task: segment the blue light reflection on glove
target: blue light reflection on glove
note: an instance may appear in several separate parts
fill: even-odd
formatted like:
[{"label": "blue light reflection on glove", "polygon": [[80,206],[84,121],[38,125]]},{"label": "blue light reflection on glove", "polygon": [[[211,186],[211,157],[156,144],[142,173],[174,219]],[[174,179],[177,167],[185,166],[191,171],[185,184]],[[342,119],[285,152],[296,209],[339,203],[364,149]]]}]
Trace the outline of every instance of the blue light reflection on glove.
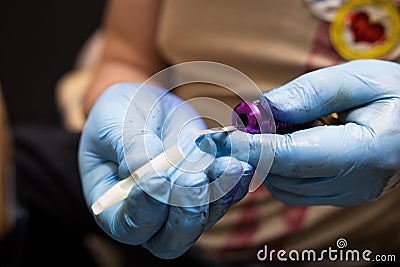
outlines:
[{"label": "blue light reflection on glove", "polygon": [[[376,199],[388,192],[400,182],[400,64],[378,60],[356,60],[341,65],[325,68],[303,75],[289,83],[263,94],[268,101],[275,119],[295,123],[303,123],[334,112],[338,113],[343,125],[321,126],[303,130],[288,134],[276,136],[276,150],[273,164],[265,183],[273,197],[289,205],[325,205],[346,206],[362,204]],[[248,161],[255,166],[258,161],[260,142],[260,135],[250,135],[237,131],[229,134],[217,134],[199,138],[197,142],[205,138],[211,138],[217,144],[218,150],[217,156],[231,155],[241,160],[248,156],[242,155],[240,146],[249,142],[253,149]],[[230,154],[231,148],[235,148],[236,153]],[[207,150],[200,145],[200,149]]]},{"label": "blue light reflection on glove", "polygon": [[[144,176],[141,185],[135,185],[126,200],[112,206],[94,218],[103,230],[115,239],[121,242],[136,245],[141,245],[157,256],[163,258],[175,258],[187,251],[204,231],[208,229],[224,215],[231,205],[243,198],[251,179],[253,170],[251,166],[230,157],[221,157],[213,162],[204,172],[174,172],[168,172]],[[138,84],[121,83],[110,87],[103,93],[92,108],[81,136],[79,151],[79,166],[85,199],[89,207],[106,191],[113,185],[130,174],[129,169],[134,170],[148,161],[149,157],[153,157],[163,151],[163,147],[169,147],[177,135],[184,141],[182,149],[186,152],[197,148],[193,138],[189,134],[206,127],[193,108],[174,95],[158,87]],[[197,188],[219,178],[222,174],[228,179],[239,182],[225,196],[209,204],[186,207],[174,206],[161,202],[145,192],[152,192],[162,199],[182,197],[174,195],[174,187],[165,187],[165,180],[178,185]],[[204,190],[191,195],[190,202],[203,198],[211,192]],[[125,116],[129,106],[135,111],[129,114],[129,118],[125,122]],[[178,105],[183,112],[169,113]],[[146,91],[138,96],[138,90]],[[186,125],[185,130],[181,131],[182,125]],[[130,123],[124,129],[124,122]]]}]

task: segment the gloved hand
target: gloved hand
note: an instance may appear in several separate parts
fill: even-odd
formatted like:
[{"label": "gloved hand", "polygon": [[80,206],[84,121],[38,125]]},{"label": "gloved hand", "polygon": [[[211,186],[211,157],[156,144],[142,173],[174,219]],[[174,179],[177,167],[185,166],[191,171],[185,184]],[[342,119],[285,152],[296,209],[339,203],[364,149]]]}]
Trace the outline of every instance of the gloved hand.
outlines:
[{"label": "gloved hand", "polygon": [[[304,123],[332,113],[338,112],[343,125],[321,126],[298,131],[291,134],[279,135],[266,134],[262,135],[251,135],[237,131],[227,134],[221,133],[199,138],[197,142],[205,138],[212,139],[218,147],[217,156],[231,155],[243,161],[249,155],[248,162],[256,167],[260,154],[259,150],[265,142],[276,140],[276,148],[274,160],[269,174],[264,182],[273,197],[289,205],[327,205],[346,206],[362,204],[374,200],[388,192],[400,183],[400,65],[392,62],[376,60],[357,60],[348,63],[319,70],[303,75],[287,84],[263,94],[267,99],[275,119],[293,123]],[[253,148],[250,154],[242,153],[241,146],[248,145]],[[199,145],[202,150],[208,151],[203,141]]]},{"label": "gloved hand", "polygon": [[[94,217],[100,227],[113,238],[124,243],[143,246],[160,258],[176,258],[189,249],[202,233],[208,229],[222,217],[231,205],[245,196],[252,174],[252,167],[233,158],[222,157],[205,166],[206,168],[196,171],[175,166],[164,172],[153,172],[140,178],[140,183],[135,184],[127,199],[110,207]],[[196,148],[194,131],[206,128],[194,109],[175,95],[155,86],[123,83],[114,85],[105,91],[96,102],[89,115],[81,137],[79,151],[79,166],[84,194],[89,207],[106,191],[121,179],[125,178],[130,174],[129,170],[135,170],[168,147],[179,142],[181,149],[193,160],[201,161],[207,155]],[[206,185],[215,180],[219,182],[220,178],[228,183],[216,183],[212,190]],[[220,193],[221,197],[212,201],[214,196]],[[170,201],[176,204],[171,206]]]}]

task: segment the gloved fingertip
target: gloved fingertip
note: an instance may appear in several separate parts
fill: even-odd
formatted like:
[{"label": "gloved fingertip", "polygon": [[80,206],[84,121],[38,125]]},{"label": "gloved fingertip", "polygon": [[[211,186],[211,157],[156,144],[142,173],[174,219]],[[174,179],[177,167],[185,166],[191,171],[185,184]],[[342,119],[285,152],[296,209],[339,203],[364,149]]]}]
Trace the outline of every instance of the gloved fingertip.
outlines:
[{"label": "gloved fingertip", "polygon": [[198,136],[195,140],[195,144],[200,148],[201,148],[200,145],[202,141],[206,138],[205,135],[202,135]]},{"label": "gloved fingertip", "polygon": [[[241,163],[237,159],[230,157],[225,156],[215,160],[209,167],[206,171],[210,184],[209,188],[211,201],[219,200],[221,198],[226,198],[233,199],[235,193],[238,185],[240,183],[243,172],[243,168]],[[229,203],[232,201],[228,201]]]},{"label": "gloved fingertip", "polygon": [[277,87],[273,89],[262,94],[262,95],[268,103],[269,107],[274,115],[279,112],[284,108],[287,103],[287,98],[289,97],[289,93],[287,89],[287,86],[283,86]]},{"label": "gloved fingertip", "polygon": [[199,205],[202,205],[209,202],[209,198],[207,188],[208,182],[208,178],[204,172],[200,172],[196,173],[184,173],[179,176],[174,182],[172,186],[169,200],[169,204],[175,206],[188,208],[184,210],[190,211],[190,208],[197,210]]},{"label": "gloved fingertip", "polygon": [[166,178],[160,177],[144,177],[146,181],[141,184],[135,184],[131,190],[126,200],[119,206],[118,211],[114,209],[115,213],[109,217],[113,219],[109,222],[109,233],[117,240],[125,243],[134,245],[141,244],[147,240],[157,232],[164,224],[168,215],[168,206],[166,203],[169,197],[169,187],[163,183]]},{"label": "gloved fingertip", "polygon": [[240,162],[242,165],[243,172],[242,177],[245,178],[252,177],[254,174],[255,168],[250,164],[246,162],[240,161]]},{"label": "gloved fingertip", "polygon": [[273,115],[274,119],[276,119],[291,123],[303,123],[319,117],[321,112],[319,108],[323,103],[323,97],[319,98],[319,94],[313,90],[317,86],[315,83],[315,75],[310,76],[306,74],[296,79],[262,94],[263,101],[260,102],[265,104],[263,105],[268,105]]},{"label": "gloved fingertip", "polygon": [[127,203],[132,207],[138,206],[137,200],[141,198],[145,198],[149,202],[154,203],[151,205],[160,205],[167,204],[169,199],[170,193],[171,184],[169,178],[165,173],[161,171],[157,171],[156,175],[150,173],[138,178],[135,185],[130,192],[127,199]]},{"label": "gloved fingertip", "polygon": [[205,185],[208,183],[206,176],[203,172],[192,173],[188,172],[190,173],[182,173],[174,182],[174,184],[181,186],[189,187],[193,187]]},{"label": "gloved fingertip", "polygon": [[241,200],[249,191],[249,187],[253,177],[255,169],[251,164],[244,162],[240,161],[243,167],[243,173],[233,200],[233,204]]},{"label": "gloved fingertip", "polygon": [[207,138],[204,136],[200,136],[200,137],[196,139],[196,144],[199,148],[202,151],[210,154],[215,156],[217,152],[217,147],[215,143],[211,138]]},{"label": "gloved fingertip", "polygon": [[211,164],[207,170],[208,175],[213,179],[217,179],[218,178],[222,175],[229,176],[238,176],[242,174],[243,172],[243,166],[240,161],[232,157],[227,156],[223,156],[223,157],[218,158]]}]

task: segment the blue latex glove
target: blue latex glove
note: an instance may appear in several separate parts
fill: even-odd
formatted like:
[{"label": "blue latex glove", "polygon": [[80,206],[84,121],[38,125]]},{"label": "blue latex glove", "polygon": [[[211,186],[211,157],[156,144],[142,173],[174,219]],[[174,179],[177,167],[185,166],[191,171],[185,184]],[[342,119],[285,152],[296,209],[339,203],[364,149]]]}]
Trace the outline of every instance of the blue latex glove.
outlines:
[{"label": "blue latex glove", "polygon": [[[276,139],[276,148],[274,160],[269,174],[264,182],[273,197],[289,205],[326,205],[347,206],[361,204],[374,200],[388,192],[399,183],[400,171],[400,65],[392,62],[375,60],[359,60],[315,71],[301,76],[285,85],[263,94],[268,101],[275,119],[293,123],[304,123],[334,112],[338,112],[343,125],[329,126],[321,126],[295,132],[291,134],[279,135],[265,134],[261,142],[261,135],[249,135],[238,131],[228,134],[222,133],[200,138],[197,142],[204,138],[211,138],[217,144],[218,150],[217,156],[231,155],[243,161],[248,155],[242,152],[241,146],[250,144],[252,148],[248,162],[256,167],[260,153],[259,149],[264,141]],[[204,142],[199,145],[201,149],[207,151]]]},{"label": "blue latex glove", "polygon": [[[183,170],[175,170],[173,166],[166,172],[155,172],[141,178],[141,185],[135,184],[127,199],[110,207],[94,217],[100,227],[113,238],[124,243],[143,246],[160,258],[176,258],[189,249],[202,233],[208,229],[222,217],[231,205],[243,198],[252,176],[252,167],[229,157],[222,157],[208,165],[203,171],[192,172]],[[126,177],[130,174],[129,170],[135,170],[163,151],[163,146],[167,148],[179,140],[180,147],[187,155],[201,158],[206,155],[196,148],[194,132],[205,128],[203,121],[191,107],[173,94],[154,86],[124,83],[112,86],[103,93],[92,108],[82,133],[79,150],[79,164],[84,194],[89,207],[106,191],[121,179]],[[221,177],[237,185],[226,187],[222,184],[214,191],[200,190],[198,186],[204,186]],[[211,199],[218,190],[225,190],[231,188],[227,194],[209,204],[204,202],[204,199]],[[168,200],[179,200],[182,206],[170,205]],[[171,184],[189,187],[190,191],[183,191]]]}]

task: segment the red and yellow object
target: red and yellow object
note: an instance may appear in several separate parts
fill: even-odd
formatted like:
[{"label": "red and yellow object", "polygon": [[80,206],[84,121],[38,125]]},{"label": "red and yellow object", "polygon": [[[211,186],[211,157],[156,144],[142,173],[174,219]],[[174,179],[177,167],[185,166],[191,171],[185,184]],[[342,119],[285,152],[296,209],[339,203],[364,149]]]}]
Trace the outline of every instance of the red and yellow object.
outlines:
[{"label": "red and yellow object", "polygon": [[368,58],[384,59],[394,51],[400,45],[400,21],[399,8],[392,1],[386,0],[353,0],[345,3],[337,12],[335,18],[331,24],[330,33],[331,43],[336,50],[344,59],[349,60]]}]

